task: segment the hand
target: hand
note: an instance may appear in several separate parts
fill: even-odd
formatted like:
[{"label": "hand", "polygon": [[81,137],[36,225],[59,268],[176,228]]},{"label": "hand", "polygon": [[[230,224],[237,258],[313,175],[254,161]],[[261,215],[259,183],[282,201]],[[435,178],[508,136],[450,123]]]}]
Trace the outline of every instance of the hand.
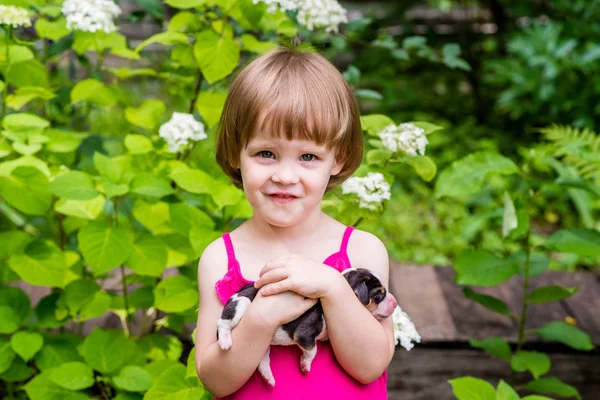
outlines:
[{"label": "hand", "polygon": [[261,319],[274,328],[294,320],[300,316],[309,309],[316,304],[317,300],[315,299],[306,298],[291,291],[289,291],[266,297],[261,295],[260,290],[251,304],[256,306]]},{"label": "hand", "polygon": [[260,272],[259,278],[254,284],[256,288],[260,288],[260,293],[264,296],[268,296],[288,291],[292,291],[302,296],[314,299],[324,297],[327,292],[339,282],[343,282],[347,284],[342,275],[336,270],[324,264],[318,263],[296,255],[288,255],[273,259],[266,264]]}]

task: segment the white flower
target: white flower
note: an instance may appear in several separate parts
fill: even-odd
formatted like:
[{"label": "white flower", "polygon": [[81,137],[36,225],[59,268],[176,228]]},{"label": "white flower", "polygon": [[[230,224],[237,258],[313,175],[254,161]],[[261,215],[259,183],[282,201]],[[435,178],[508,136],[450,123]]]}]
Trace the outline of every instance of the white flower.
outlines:
[{"label": "white flower", "polygon": [[188,147],[193,142],[208,138],[207,137],[202,123],[194,119],[192,114],[174,112],[170,120],[164,124],[159,128],[159,136],[163,138],[168,144],[169,152],[176,153],[181,151]]},{"label": "white flower", "polygon": [[0,25],[9,25],[15,28],[22,26],[27,27],[31,26],[31,20],[28,11],[25,9],[20,7],[0,5]]},{"label": "white flower", "polygon": [[299,24],[305,26],[310,30],[324,27],[327,32],[338,32],[340,23],[347,23],[346,10],[335,0],[302,0],[299,5],[297,19]]},{"label": "white flower", "polygon": [[414,347],[414,343],[421,343],[421,338],[414,325],[406,313],[398,306],[397,306],[392,315],[394,327],[394,336],[396,345],[400,342],[401,346],[409,351]]},{"label": "white flower", "polygon": [[253,0],[254,5],[260,2],[267,4],[267,11],[271,13],[275,13],[278,7],[283,11],[298,11],[297,18],[298,23],[310,30],[317,28],[325,28],[327,32],[338,32],[340,23],[347,23],[347,11],[335,0]]},{"label": "white flower", "polygon": [[276,12],[278,5],[281,11],[294,11],[298,9],[299,1],[301,0],[253,0],[253,3],[256,4],[260,2],[267,4],[268,8],[267,7],[267,12],[272,13]]},{"label": "white flower", "polygon": [[397,126],[391,124],[378,133],[378,134],[382,141],[383,146],[394,152],[401,151],[407,155],[414,156],[418,154],[424,155],[426,146],[428,141],[423,129],[411,123],[403,123]]},{"label": "white flower", "polygon": [[381,173],[369,173],[364,177],[351,177],[342,184],[342,193],[347,194],[352,193],[357,194],[360,201],[359,207],[374,210],[385,200],[389,200],[391,196],[391,188]]},{"label": "white flower", "polygon": [[120,7],[111,0],[65,0],[62,7],[62,12],[66,19],[66,25],[69,30],[76,30],[88,32],[94,32],[101,30],[107,33],[113,32],[117,30],[113,20],[121,13]]}]

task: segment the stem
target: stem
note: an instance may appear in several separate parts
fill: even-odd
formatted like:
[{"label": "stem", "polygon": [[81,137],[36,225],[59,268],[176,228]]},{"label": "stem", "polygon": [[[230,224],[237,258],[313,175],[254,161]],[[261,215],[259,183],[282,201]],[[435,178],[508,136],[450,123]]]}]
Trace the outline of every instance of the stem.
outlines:
[{"label": "stem", "polygon": [[363,217],[361,217],[353,224],[353,228],[354,227],[356,228],[363,219]]},{"label": "stem", "polygon": [[[531,251],[530,246],[530,232],[529,230],[524,240],[524,245],[526,252],[526,259],[524,267],[524,273],[523,294],[524,292],[521,315],[519,325],[519,329],[517,347],[516,351],[518,352],[521,350],[524,343],[525,335],[525,329],[526,317],[528,306],[529,279],[530,279],[529,272],[530,274],[530,255]],[[512,369],[510,382],[511,386],[514,386],[516,376],[516,372]]]},{"label": "stem", "polygon": [[125,311],[126,315],[124,325],[124,329],[127,337],[131,334],[130,319],[129,309],[128,292],[128,286],[126,280],[125,268],[121,264],[120,268],[122,276],[123,292],[124,303]]},{"label": "stem", "polygon": [[189,110],[189,114],[193,114],[195,104],[197,100],[198,94],[199,94],[203,77],[202,73],[200,71],[199,75],[194,92],[193,98],[192,98]]},{"label": "stem", "polygon": [[[9,87],[8,77],[6,72],[4,75],[4,82],[5,86],[3,92],[2,111],[0,115],[0,120],[2,120],[6,114],[6,104]],[[10,68],[10,56],[9,49],[12,36],[12,27],[10,24],[7,28],[7,39],[5,45],[5,55],[7,66],[7,72]]]}]

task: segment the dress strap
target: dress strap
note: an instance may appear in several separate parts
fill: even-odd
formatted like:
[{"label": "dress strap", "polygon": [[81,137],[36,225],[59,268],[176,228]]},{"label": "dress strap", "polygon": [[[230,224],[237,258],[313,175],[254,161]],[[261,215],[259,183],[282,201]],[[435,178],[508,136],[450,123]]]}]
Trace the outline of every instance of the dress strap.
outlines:
[{"label": "dress strap", "polygon": [[340,249],[340,253],[345,254],[347,254],[347,249],[349,240],[351,235],[355,228],[352,226],[347,226],[347,227],[344,233]]},{"label": "dress strap", "polygon": [[225,245],[228,258],[228,262],[230,265],[235,258],[236,260],[235,253],[231,239],[229,233],[225,232],[222,236]]}]

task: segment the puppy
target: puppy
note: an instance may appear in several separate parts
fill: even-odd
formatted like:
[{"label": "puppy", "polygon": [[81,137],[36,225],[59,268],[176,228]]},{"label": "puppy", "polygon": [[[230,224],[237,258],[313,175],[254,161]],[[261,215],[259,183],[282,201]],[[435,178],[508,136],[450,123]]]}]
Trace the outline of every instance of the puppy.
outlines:
[{"label": "puppy", "polygon": [[[324,341],[328,340],[328,335],[322,308],[320,300],[316,304],[295,320],[278,327],[271,342],[272,345],[298,345],[303,353],[300,362],[300,369],[305,375],[310,371],[311,365],[317,351],[316,340]],[[352,268],[341,272],[362,304],[379,320],[385,319],[392,314],[397,304],[396,300],[393,295],[386,291],[380,280],[373,272],[363,268]],[[224,308],[217,324],[217,332],[218,344],[222,350],[228,350],[232,345],[231,330],[238,324],[249,305],[254,299],[258,291],[252,283],[243,288],[229,299]],[[258,370],[269,385],[274,387],[275,381],[270,366],[269,349],[259,365]]]}]

